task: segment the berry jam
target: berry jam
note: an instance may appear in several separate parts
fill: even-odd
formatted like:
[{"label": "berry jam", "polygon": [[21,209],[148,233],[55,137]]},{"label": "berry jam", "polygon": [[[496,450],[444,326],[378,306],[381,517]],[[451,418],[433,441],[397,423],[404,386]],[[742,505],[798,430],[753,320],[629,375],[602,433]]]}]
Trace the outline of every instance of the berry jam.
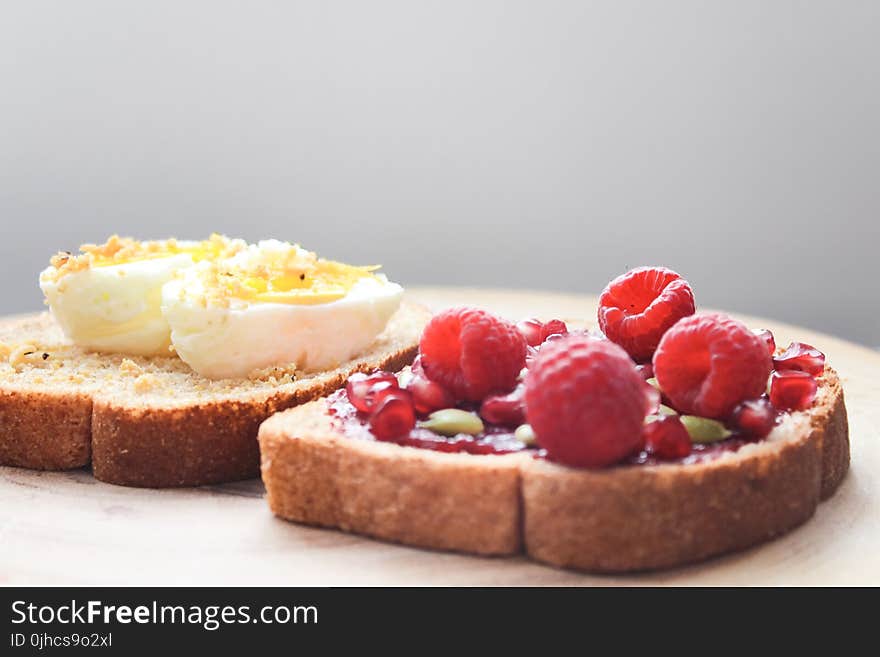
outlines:
[{"label": "berry jam", "polygon": [[[385,442],[442,452],[453,453],[459,452],[484,455],[499,455],[520,452],[526,452],[537,458],[547,458],[546,451],[526,444],[514,437],[514,430],[507,427],[487,425],[484,431],[475,436],[460,434],[450,437],[439,435],[427,429],[415,427],[406,435]],[[693,443],[689,456],[678,459],[661,459],[643,450],[623,462],[630,465],[655,465],[663,463],[687,464],[705,462],[729,452],[735,452],[745,445],[760,440],[735,434],[725,440],[710,444]],[[342,432],[349,438],[368,440],[381,440],[371,431],[367,414],[358,411],[350,402],[344,389],[328,395],[329,412]]]},{"label": "berry jam", "polygon": [[644,450],[624,462],[631,465],[657,465],[665,463],[682,464],[704,463],[724,454],[735,452],[745,445],[754,442],[759,442],[760,440],[735,435],[722,441],[707,444],[695,443],[691,444],[691,452],[688,456],[678,459],[662,460]]},{"label": "berry jam", "polygon": [[[386,441],[402,445],[444,452],[464,452],[474,454],[505,454],[529,450],[539,455],[542,450],[533,449],[514,437],[514,430],[506,427],[488,425],[485,430],[476,436],[461,434],[450,437],[439,435],[427,429],[415,427],[407,435]],[[329,413],[337,421],[338,425],[348,437],[369,440],[380,440],[370,429],[367,415],[358,411],[350,402],[344,388],[328,396]]]}]

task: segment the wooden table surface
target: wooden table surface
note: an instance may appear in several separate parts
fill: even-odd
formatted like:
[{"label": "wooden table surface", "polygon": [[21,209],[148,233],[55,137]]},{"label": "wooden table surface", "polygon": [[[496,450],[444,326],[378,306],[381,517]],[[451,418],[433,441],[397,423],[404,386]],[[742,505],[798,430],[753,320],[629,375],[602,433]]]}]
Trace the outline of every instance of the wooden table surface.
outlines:
[{"label": "wooden table surface", "polygon": [[[0,584],[183,585],[637,585],[680,584],[707,585],[880,585],[880,353],[838,339],[771,321],[745,318],[751,326],[771,328],[780,344],[796,338],[821,348],[843,378],[851,430],[852,470],[836,495],[821,505],[814,519],[777,541],[743,552],[682,569],[630,576],[592,576],[554,569],[519,558],[482,558],[422,550],[380,542],[336,531],[303,527],[277,519],[269,512],[260,480],[194,489],[150,490],[119,487],[97,482],[87,470],[50,474],[0,466]],[[595,297],[549,293],[420,287],[409,293],[436,309],[459,304],[480,305],[515,319],[527,316],[593,319],[596,307]]]}]

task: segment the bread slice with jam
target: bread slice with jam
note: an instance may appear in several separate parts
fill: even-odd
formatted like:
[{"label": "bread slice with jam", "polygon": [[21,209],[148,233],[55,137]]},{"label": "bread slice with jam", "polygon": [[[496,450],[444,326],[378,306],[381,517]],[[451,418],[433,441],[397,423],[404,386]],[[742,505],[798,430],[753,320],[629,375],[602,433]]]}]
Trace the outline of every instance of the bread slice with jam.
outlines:
[{"label": "bread slice with jam", "polygon": [[764,440],[716,449],[676,462],[623,464],[601,469],[574,468],[549,461],[537,448],[501,454],[442,451],[376,440],[359,420],[339,410],[347,403],[343,392],[278,414],[263,423],[259,433],[263,478],[271,511],[288,520],[344,530],[413,546],[488,555],[524,554],[548,564],[594,572],[625,572],[681,565],[767,541],[809,520],[820,501],[834,493],[849,468],[847,417],[842,389],[836,372],[828,367],[820,378],[817,397],[811,409],[787,414]]}]

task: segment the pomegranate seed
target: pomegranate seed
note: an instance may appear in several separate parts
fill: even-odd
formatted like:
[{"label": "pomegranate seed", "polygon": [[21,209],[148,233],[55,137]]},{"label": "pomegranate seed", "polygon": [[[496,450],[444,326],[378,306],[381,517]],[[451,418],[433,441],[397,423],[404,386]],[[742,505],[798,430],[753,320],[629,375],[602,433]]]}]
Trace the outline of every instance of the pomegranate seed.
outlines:
[{"label": "pomegranate seed", "polygon": [[379,440],[392,440],[408,434],[415,426],[415,411],[410,394],[405,390],[398,389],[387,392],[376,405],[369,418],[369,424],[372,432]]},{"label": "pomegranate seed", "polygon": [[798,342],[792,342],[786,350],[777,357],[773,359],[775,370],[795,370],[805,372],[817,377],[824,371],[825,355],[821,352],[810,345]]},{"label": "pomegranate seed", "polygon": [[768,350],[771,356],[775,353],[776,347],[775,339],[771,331],[764,329],[756,329],[752,331],[763,341],[767,344]]},{"label": "pomegranate seed", "polygon": [[346,383],[346,392],[351,403],[361,412],[370,412],[384,390],[395,389],[399,388],[397,377],[393,373],[385,372],[376,372],[369,375],[358,373],[353,374]]},{"label": "pomegranate seed", "polygon": [[556,341],[565,338],[567,334],[554,333],[547,336],[541,345],[548,343]]},{"label": "pomegranate seed", "polygon": [[568,331],[567,325],[562,320],[554,319],[544,324],[543,331],[543,337],[545,342],[550,335],[566,335]]},{"label": "pomegranate seed", "polygon": [[516,326],[525,338],[528,345],[534,347],[540,345],[543,341],[545,336],[544,331],[544,324],[537,319],[532,318],[521,321]]},{"label": "pomegranate seed", "polygon": [[450,392],[441,385],[422,376],[415,376],[409,383],[406,388],[411,394],[416,412],[420,415],[426,415],[436,410],[455,406],[455,400]]},{"label": "pomegranate seed", "polygon": [[644,363],[636,366],[637,371],[640,373],[645,380],[649,379],[654,378],[654,372],[653,367],[651,363]]},{"label": "pomegranate seed", "polygon": [[552,336],[560,336],[568,334],[568,329],[566,324],[562,320],[554,319],[544,323],[534,318],[530,318],[517,323],[517,327],[524,336],[528,345],[532,347],[540,346],[545,341]]},{"label": "pomegranate seed", "polygon": [[744,402],[735,409],[731,417],[731,423],[734,428],[747,435],[757,438],[765,438],[777,423],[778,414],[767,398],[762,398]]},{"label": "pomegranate seed", "polygon": [[643,429],[643,433],[646,451],[661,460],[673,460],[687,457],[691,452],[691,440],[688,432],[680,420],[678,416],[664,416],[645,425]]},{"label": "pomegranate seed", "polygon": [[816,395],[818,385],[812,375],[806,372],[795,370],[774,371],[771,376],[770,391],[769,395],[770,401],[776,408],[784,410],[804,410],[810,407]]},{"label": "pomegranate seed", "polygon": [[517,427],[525,422],[524,385],[520,382],[513,391],[505,395],[496,395],[488,397],[482,402],[479,412],[481,417],[488,423],[510,427]]},{"label": "pomegranate seed", "polygon": [[538,350],[534,347],[528,345],[525,361],[525,367],[529,367],[530,364],[538,354]]}]

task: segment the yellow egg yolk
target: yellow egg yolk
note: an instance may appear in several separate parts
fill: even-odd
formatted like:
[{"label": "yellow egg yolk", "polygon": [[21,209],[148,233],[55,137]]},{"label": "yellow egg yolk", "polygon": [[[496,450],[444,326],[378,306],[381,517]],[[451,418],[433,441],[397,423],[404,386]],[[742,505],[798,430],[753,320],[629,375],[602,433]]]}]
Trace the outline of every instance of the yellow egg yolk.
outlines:
[{"label": "yellow egg yolk", "polygon": [[254,302],[308,305],[329,303],[341,299],[347,295],[355,284],[364,279],[376,278],[373,273],[379,266],[360,267],[327,260],[317,260],[307,266],[294,269],[268,269],[255,272],[225,272],[220,274],[219,279],[228,296]]}]

